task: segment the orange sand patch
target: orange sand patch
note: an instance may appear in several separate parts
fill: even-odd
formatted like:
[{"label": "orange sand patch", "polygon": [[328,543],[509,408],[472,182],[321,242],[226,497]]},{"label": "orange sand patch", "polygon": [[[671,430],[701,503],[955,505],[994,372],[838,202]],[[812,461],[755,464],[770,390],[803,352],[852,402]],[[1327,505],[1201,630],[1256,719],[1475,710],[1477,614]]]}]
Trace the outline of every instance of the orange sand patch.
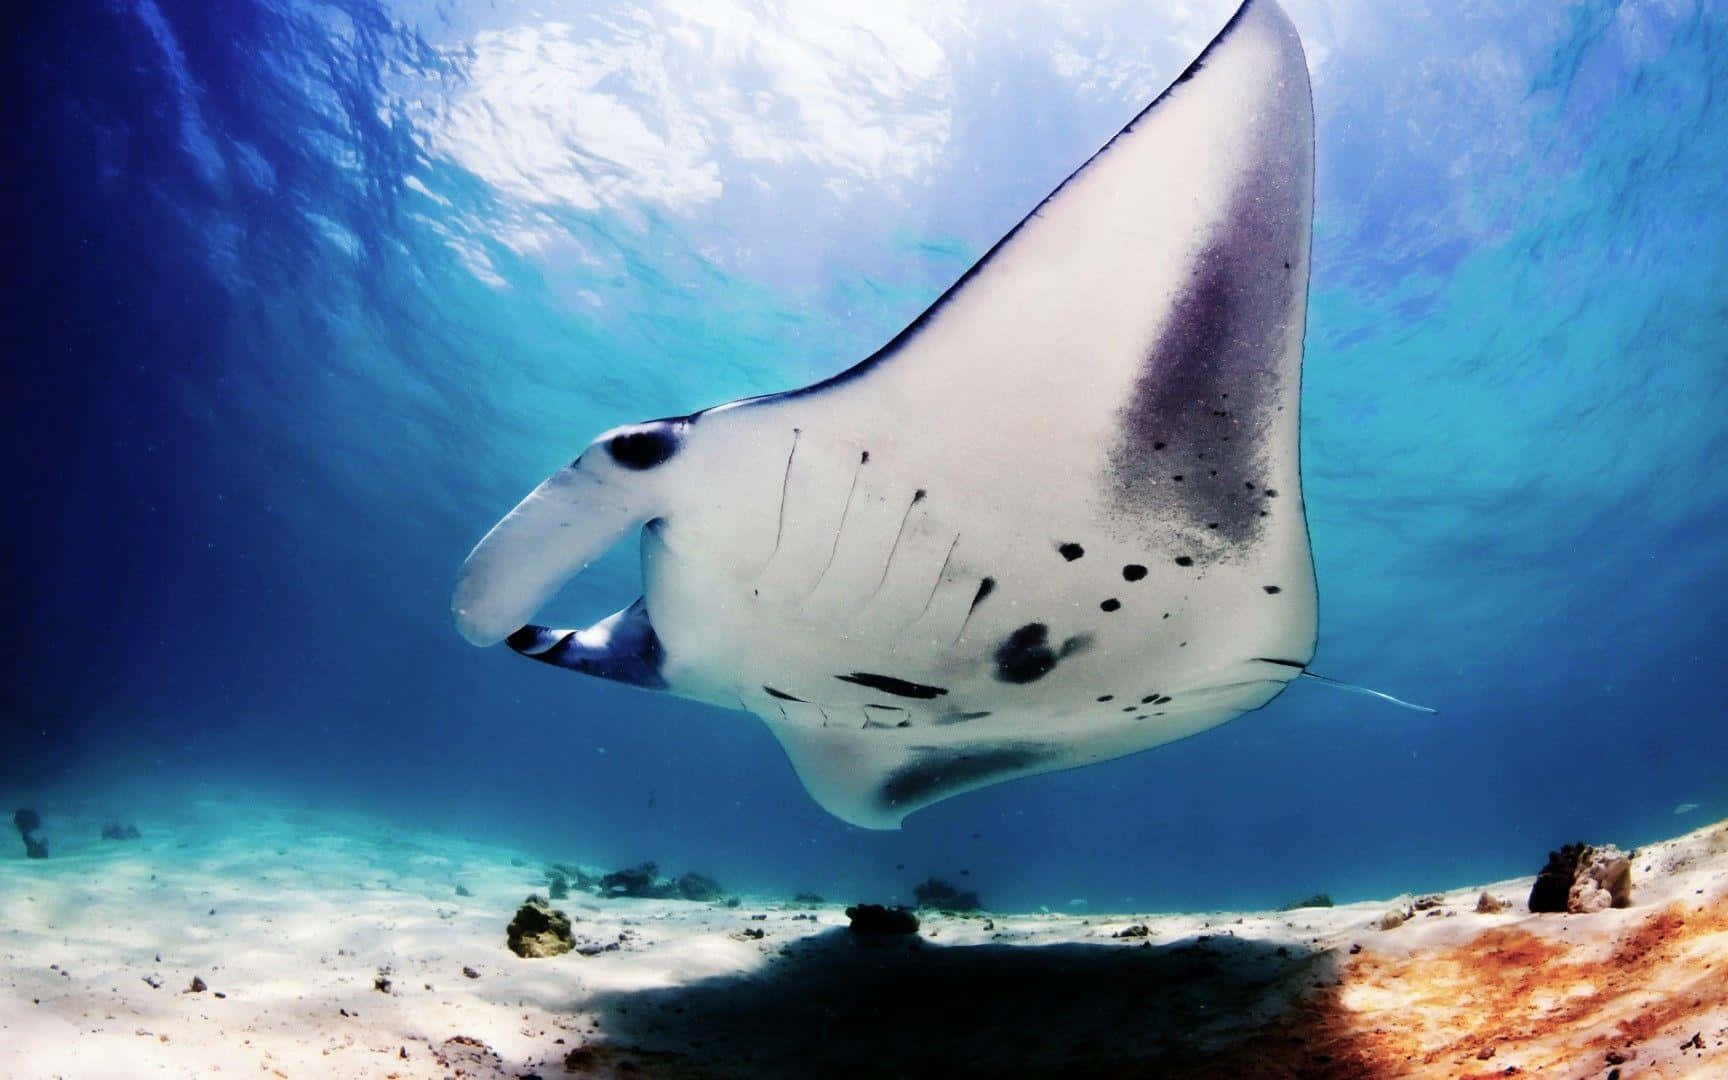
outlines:
[{"label": "orange sand patch", "polygon": [[1576,945],[1518,927],[1491,929],[1457,945],[1392,957],[1365,952],[1342,968],[1339,984],[1319,990],[1270,1028],[1227,1053],[1179,1074],[1195,1078],[1232,1075],[1266,1077],[1605,1077],[1615,1068],[1621,1078],[1728,1077],[1728,896],[1702,905],[1677,902],[1649,914],[1603,949],[1575,920],[1572,927],[1582,940]]}]

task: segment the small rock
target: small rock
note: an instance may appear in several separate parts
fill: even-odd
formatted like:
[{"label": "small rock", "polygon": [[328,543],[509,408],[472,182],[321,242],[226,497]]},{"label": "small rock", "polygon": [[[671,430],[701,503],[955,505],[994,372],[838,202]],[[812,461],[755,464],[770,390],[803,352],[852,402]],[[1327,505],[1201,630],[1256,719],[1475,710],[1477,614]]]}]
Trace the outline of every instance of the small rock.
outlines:
[{"label": "small rock", "polygon": [[462,974],[469,979],[476,979],[480,978],[480,973],[469,965],[462,968]]},{"label": "small rock", "polygon": [[459,883],[455,887],[454,894],[459,897],[472,897],[473,893],[464,885]]},{"label": "small rock", "polygon": [[1425,911],[1438,908],[1444,902],[1444,896],[1440,894],[1430,894],[1416,898],[1413,902],[1413,908],[1417,911]]},{"label": "small rock", "polygon": [[1146,924],[1134,924],[1112,934],[1112,938],[1144,938],[1149,936],[1150,930]]},{"label": "small rock", "polygon": [[1413,913],[1411,909],[1407,908],[1393,908],[1383,914],[1377,924],[1382,931],[1390,931],[1402,925],[1412,917]]},{"label": "small rock", "polygon": [[1485,890],[1480,894],[1475,907],[1476,912],[1480,914],[1499,914],[1511,906],[1509,902],[1492,894]]},{"label": "small rock", "polygon": [[383,975],[378,975],[374,981],[374,986],[375,990],[386,994],[390,993],[392,985],[392,981],[387,977]]},{"label": "small rock", "polygon": [[157,976],[153,974],[143,978],[144,982],[153,989],[161,988],[162,980]]},{"label": "small rock", "polygon": [[207,985],[203,979],[195,975],[185,993],[201,993],[208,989]]},{"label": "small rock", "polygon": [[1476,1056],[1478,1060],[1488,1060],[1494,1057],[1496,1053],[1496,1048],[1491,1045],[1482,1047],[1477,1053]]}]

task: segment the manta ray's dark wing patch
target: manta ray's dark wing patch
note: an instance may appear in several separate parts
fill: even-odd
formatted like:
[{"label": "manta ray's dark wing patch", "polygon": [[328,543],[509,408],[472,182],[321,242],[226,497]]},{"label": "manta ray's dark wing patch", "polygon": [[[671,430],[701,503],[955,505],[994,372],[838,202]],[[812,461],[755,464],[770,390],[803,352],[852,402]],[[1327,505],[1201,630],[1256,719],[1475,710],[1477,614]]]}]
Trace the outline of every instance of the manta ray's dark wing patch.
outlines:
[{"label": "manta ray's dark wing patch", "polygon": [[1278,98],[1247,127],[1255,166],[1236,175],[1226,210],[1190,263],[1187,276],[1145,358],[1132,395],[1120,415],[1120,436],[1110,455],[1109,470],[1115,502],[1125,510],[1177,522],[1212,539],[1205,557],[1255,541],[1262,531],[1268,504],[1255,489],[1266,481],[1273,450],[1269,443],[1273,418],[1283,409],[1295,409],[1294,383],[1284,365],[1306,287],[1306,248],[1310,216],[1311,142],[1289,134],[1307,129],[1307,96],[1292,93]]},{"label": "manta ray's dark wing patch", "polygon": [[954,790],[1036,767],[1059,752],[1047,744],[1025,741],[1016,741],[963,747],[912,746],[912,758],[890,773],[879,790],[879,800],[884,807],[895,808],[909,804],[922,804],[940,798]]}]

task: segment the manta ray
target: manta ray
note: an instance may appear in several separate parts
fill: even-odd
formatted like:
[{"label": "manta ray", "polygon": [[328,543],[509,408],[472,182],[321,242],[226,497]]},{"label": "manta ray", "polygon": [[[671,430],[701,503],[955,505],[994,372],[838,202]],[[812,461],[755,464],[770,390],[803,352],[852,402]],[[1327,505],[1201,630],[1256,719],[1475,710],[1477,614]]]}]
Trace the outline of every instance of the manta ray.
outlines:
[{"label": "manta ray", "polygon": [[[459,632],[478,646],[501,642],[539,662],[754,714],[766,723],[814,800],[847,823],[896,829],[909,812],[984,785],[1128,755],[1194,734],[1266,705],[1309,666],[1316,644],[1316,588],[1298,462],[1299,404],[1313,201],[1313,122],[1308,74],[1298,33],[1273,0],[1247,0],[1187,70],[897,336],[858,365],[810,386],[609,430],[527,496],[481,540],[461,568],[452,607]],[[550,629],[527,621],[566,580],[633,531],[641,531],[642,597],[588,629]]]}]

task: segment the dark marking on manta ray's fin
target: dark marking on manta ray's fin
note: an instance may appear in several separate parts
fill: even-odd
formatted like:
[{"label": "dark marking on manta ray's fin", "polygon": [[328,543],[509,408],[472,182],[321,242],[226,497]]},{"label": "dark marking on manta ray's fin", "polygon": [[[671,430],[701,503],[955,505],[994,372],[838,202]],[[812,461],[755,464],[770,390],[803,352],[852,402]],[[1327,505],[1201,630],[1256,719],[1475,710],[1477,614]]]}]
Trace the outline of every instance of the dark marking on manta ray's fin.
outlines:
[{"label": "dark marking on manta ray's fin", "polygon": [[1304,670],[1299,677],[1304,677],[1340,689],[1373,697],[1403,708],[1429,715],[1438,715],[1439,710],[1407,701],[1386,693],[1362,686],[1323,676]]},{"label": "dark marking on manta ray's fin", "polygon": [[771,686],[765,684],[761,687],[766,693],[775,698],[786,701],[791,701],[801,703],[808,703],[807,699],[803,699],[779,690]]},{"label": "dark marking on manta ray's fin", "polygon": [[898,696],[917,699],[931,699],[948,694],[946,688],[917,683],[885,675],[863,672],[854,672],[847,675],[834,675],[837,680],[867,687]]},{"label": "dark marking on manta ray's fin", "polygon": [[1009,742],[966,749],[928,746],[912,748],[915,757],[891,772],[879,790],[878,797],[883,807],[892,808],[908,803],[924,803],[941,797],[957,788],[968,786],[1009,773],[1031,769],[1055,755],[1051,747],[1031,742]]}]

